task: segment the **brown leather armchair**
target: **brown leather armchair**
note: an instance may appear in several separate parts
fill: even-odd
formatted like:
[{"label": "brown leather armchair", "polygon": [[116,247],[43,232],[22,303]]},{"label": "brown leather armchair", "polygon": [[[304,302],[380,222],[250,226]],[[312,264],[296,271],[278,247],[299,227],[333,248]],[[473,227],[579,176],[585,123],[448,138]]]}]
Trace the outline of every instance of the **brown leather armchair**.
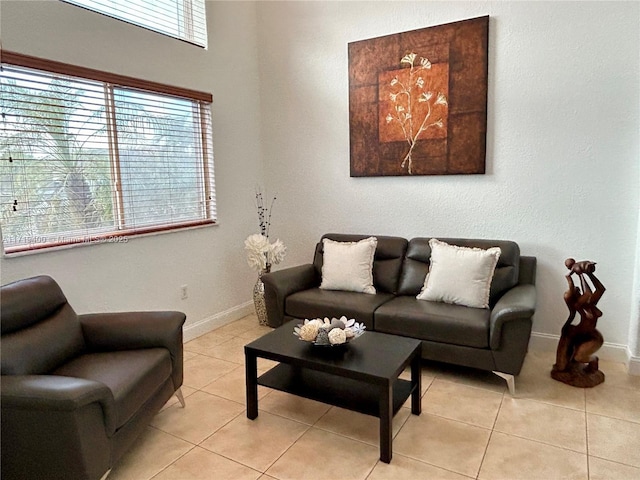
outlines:
[{"label": "brown leather armchair", "polygon": [[182,332],[185,315],[179,312],[137,312],[76,315],[55,280],[47,276],[40,276],[4,285],[0,292],[1,336],[1,472],[3,480],[18,479],[99,479],[105,476],[174,392],[184,407],[180,389],[183,379],[183,355]]}]

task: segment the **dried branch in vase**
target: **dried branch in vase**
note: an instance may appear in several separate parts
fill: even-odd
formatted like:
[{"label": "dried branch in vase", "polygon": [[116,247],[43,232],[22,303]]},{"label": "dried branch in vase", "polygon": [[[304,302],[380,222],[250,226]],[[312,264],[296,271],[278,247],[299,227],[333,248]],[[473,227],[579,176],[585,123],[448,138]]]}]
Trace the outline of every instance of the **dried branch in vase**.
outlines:
[{"label": "dried branch in vase", "polygon": [[272,211],[276,196],[272,198],[269,206],[266,206],[265,199],[262,190],[258,187],[256,190],[256,204],[260,233],[248,236],[244,243],[247,254],[247,261],[250,267],[261,272],[270,271],[271,265],[280,263],[284,258],[286,254],[286,247],[278,238],[272,243],[269,242],[269,235]]}]

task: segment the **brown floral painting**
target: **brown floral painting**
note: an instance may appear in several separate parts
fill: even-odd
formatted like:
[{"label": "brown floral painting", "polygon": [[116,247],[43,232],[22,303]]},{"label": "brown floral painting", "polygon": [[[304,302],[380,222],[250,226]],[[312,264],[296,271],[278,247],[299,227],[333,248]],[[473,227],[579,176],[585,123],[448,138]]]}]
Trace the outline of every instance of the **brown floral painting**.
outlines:
[{"label": "brown floral painting", "polygon": [[351,176],[466,174],[485,173],[487,82],[487,61],[489,16],[468,20],[350,43],[348,47],[349,63]]}]

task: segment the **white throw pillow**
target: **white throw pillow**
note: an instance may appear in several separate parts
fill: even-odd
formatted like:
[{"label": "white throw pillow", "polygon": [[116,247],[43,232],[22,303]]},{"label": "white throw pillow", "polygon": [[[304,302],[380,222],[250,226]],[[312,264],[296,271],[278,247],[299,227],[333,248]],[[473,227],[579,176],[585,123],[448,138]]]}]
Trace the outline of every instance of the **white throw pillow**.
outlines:
[{"label": "white throw pillow", "polygon": [[489,308],[489,299],[491,283],[501,251],[500,247],[493,247],[486,250],[478,248],[473,248],[450,245],[436,239],[431,239],[429,243],[431,249],[430,268],[421,291],[416,298],[422,300],[436,301],[467,306],[477,308]]},{"label": "white throw pillow", "polygon": [[374,256],[377,245],[377,238],[370,237],[357,242],[339,242],[328,239],[323,239],[323,260],[321,289],[351,291],[372,294],[376,293],[373,283],[373,264]]}]

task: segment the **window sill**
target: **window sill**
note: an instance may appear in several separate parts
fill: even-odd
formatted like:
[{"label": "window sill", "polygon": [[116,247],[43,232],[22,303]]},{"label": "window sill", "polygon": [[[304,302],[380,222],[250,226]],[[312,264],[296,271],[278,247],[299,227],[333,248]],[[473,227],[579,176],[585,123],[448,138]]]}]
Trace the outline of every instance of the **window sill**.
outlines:
[{"label": "window sill", "polygon": [[217,226],[220,224],[216,221],[209,221],[201,224],[187,226],[176,228],[160,229],[142,233],[128,234],[119,234],[108,235],[98,238],[93,238],[89,237],[86,241],[32,248],[27,250],[22,250],[11,252],[3,251],[2,257],[6,259],[10,259],[39,254],[43,254],[62,251],[79,247],[108,244],[126,244],[136,239],[195,230]]}]

